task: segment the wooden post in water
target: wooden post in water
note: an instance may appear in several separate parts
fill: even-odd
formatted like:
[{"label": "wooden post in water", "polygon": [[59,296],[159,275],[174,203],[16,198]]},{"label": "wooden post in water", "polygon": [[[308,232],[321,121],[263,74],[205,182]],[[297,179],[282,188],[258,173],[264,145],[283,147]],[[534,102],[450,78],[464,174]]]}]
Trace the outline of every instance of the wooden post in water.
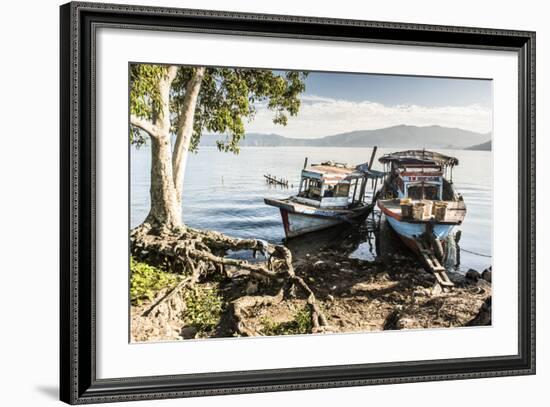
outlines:
[{"label": "wooden post in water", "polygon": [[376,196],[376,192],[378,180],[378,176],[375,180],[373,188],[372,197],[371,203],[374,204],[375,202]]},{"label": "wooden post in water", "polygon": [[[368,177],[367,177],[362,180],[362,181],[360,193],[360,198],[361,202],[363,202],[365,197],[366,187],[368,179]],[[368,166],[368,170],[370,171],[372,167],[377,150],[377,146],[374,146],[373,151],[372,151]]]},{"label": "wooden post in water", "polygon": [[372,168],[372,167],[377,150],[377,146],[374,146],[373,151],[372,151],[368,166],[369,172]]},{"label": "wooden post in water", "polygon": [[354,186],[352,202],[355,203],[356,199],[357,185],[358,187],[359,178],[357,178],[356,177]]}]

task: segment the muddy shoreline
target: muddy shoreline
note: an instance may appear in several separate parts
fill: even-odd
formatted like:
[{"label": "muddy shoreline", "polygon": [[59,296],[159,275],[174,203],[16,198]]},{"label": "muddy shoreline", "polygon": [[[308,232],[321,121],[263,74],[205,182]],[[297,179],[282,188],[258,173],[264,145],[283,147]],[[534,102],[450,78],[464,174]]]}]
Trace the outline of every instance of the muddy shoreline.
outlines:
[{"label": "muddy shoreline", "polygon": [[[419,261],[405,252],[396,251],[391,255],[380,257],[372,261],[350,258],[350,254],[356,249],[356,245],[348,244],[345,238],[338,242],[338,249],[332,244],[319,248],[302,244],[293,248],[293,264],[296,274],[304,279],[314,293],[328,321],[330,328],[327,332],[363,332],[402,329],[449,328],[476,325],[491,325],[491,292],[490,273],[472,271],[466,274],[450,273],[450,278],[456,284],[453,289],[445,291],[435,284],[435,277],[424,270]],[[131,307],[131,338],[132,342],[177,340],[236,336],[228,304],[243,295],[254,296],[275,296],[281,287],[271,281],[253,280],[238,277],[229,279],[208,277],[196,284],[195,294],[203,292],[209,295],[195,298],[206,298],[207,304],[192,304],[194,313],[216,322],[205,326],[185,318],[185,302],[181,309],[160,318],[142,317],[143,312],[151,304],[146,302],[140,305]],[[255,306],[245,312],[246,325],[261,335],[290,335],[311,333],[311,329],[303,315],[307,308],[305,296],[299,294],[287,295],[282,301],[274,305]],[[218,312],[210,315],[211,308],[216,308]]]}]

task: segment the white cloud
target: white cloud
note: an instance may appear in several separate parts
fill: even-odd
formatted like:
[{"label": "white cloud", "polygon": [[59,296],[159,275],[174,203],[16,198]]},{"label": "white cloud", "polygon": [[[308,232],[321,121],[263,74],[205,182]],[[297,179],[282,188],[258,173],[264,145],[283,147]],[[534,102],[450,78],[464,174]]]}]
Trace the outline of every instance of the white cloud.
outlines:
[{"label": "white cloud", "polygon": [[267,109],[265,105],[258,106],[256,116],[253,121],[247,124],[247,131],[258,133],[274,133],[289,137],[306,138],[316,138],[351,131],[383,128],[401,124],[421,126],[438,125],[448,127],[454,127],[484,133],[492,131],[492,110],[479,105],[461,106],[433,106],[403,105],[387,106],[379,103],[367,101],[357,102],[334,99],[312,95],[302,96],[302,104],[297,117],[290,117],[287,126],[274,125],[272,121],[273,113]]}]

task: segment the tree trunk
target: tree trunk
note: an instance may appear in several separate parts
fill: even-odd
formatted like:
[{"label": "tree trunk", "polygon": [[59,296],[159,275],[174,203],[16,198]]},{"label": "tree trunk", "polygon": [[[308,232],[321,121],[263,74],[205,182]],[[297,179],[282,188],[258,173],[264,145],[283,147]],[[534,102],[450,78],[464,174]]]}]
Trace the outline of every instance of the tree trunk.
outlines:
[{"label": "tree trunk", "polygon": [[176,190],[176,195],[179,203],[181,204],[182,196],[183,182],[188,154],[193,131],[194,118],[198,96],[205,71],[205,67],[198,67],[189,81],[186,87],[186,91],[182,109],[179,115],[177,126],[176,140],[172,157],[173,176],[173,180]]},{"label": "tree trunk", "polygon": [[166,71],[166,75],[159,81],[158,88],[160,99],[159,111],[155,114],[152,123],[144,119],[131,115],[131,124],[145,131],[150,135],[151,143],[151,173],[150,196],[151,204],[150,211],[145,221],[155,227],[162,226],[172,228],[182,225],[182,191],[185,168],[189,147],[193,132],[194,117],[198,96],[205,71],[204,67],[196,68],[187,86],[183,104],[178,116],[175,147],[173,152],[171,147],[170,132],[170,87],[177,74],[178,66],[169,66]]},{"label": "tree trunk", "polygon": [[173,227],[182,225],[181,205],[176,192],[173,181],[170,140],[168,135],[156,137],[151,137],[151,179],[150,190],[151,208],[145,222],[155,226],[162,226]]}]

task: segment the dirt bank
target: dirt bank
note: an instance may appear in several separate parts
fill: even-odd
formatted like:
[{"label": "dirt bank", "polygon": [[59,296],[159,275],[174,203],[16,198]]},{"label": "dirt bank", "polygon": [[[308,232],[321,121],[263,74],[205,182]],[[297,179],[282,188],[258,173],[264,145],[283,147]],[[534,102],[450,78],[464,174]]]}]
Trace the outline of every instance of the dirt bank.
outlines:
[{"label": "dirt bank", "polygon": [[[315,254],[303,253],[293,261],[296,274],[304,279],[312,290],[328,322],[329,328],[325,332],[342,332],[375,331],[391,329],[445,328],[473,325],[490,325],[490,309],[491,283],[472,272],[468,277],[457,274],[449,275],[456,286],[445,293],[435,284],[435,278],[424,270],[415,258],[399,255],[382,260],[368,261],[348,258],[348,254],[325,248]],[[198,281],[192,295],[184,294],[181,307],[160,318],[142,317],[143,312],[151,305],[146,302],[139,306],[132,306],[132,341],[156,341],[235,336],[235,322],[229,309],[232,301],[245,295],[255,298],[275,298],[281,287],[275,282],[237,278]],[[273,335],[310,333],[312,329],[307,313],[306,298],[302,293],[290,294],[277,301],[271,301],[269,305],[260,305],[247,309],[243,317],[248,328],[259,335]]]}]

